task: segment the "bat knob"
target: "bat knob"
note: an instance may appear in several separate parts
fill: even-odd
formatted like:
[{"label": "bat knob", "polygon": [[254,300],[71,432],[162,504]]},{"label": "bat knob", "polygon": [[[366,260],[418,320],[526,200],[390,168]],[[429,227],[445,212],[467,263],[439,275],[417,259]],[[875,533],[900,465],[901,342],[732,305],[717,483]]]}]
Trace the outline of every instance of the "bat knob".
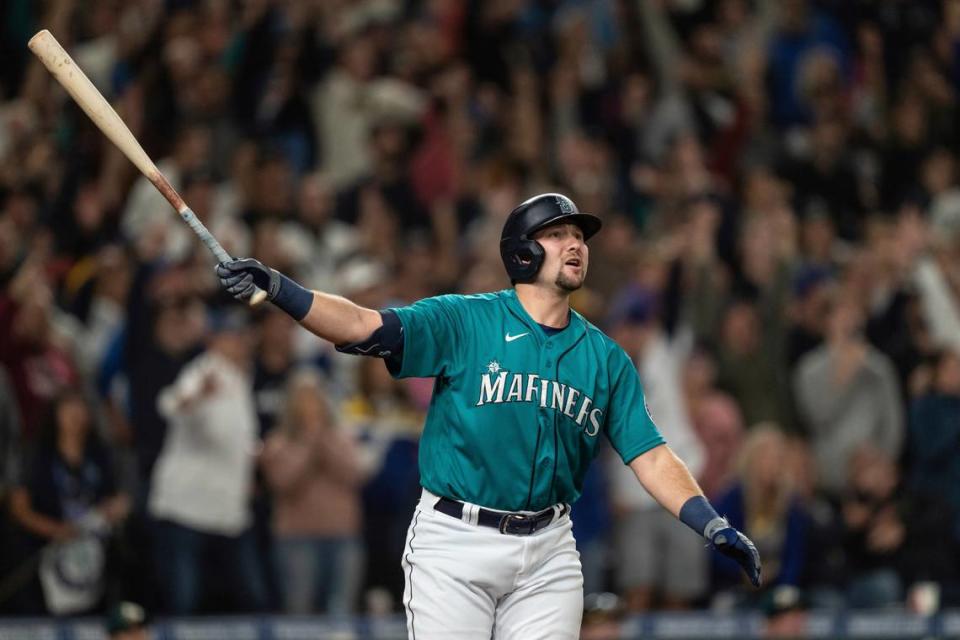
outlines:
[{"label": "bat knob", "polygon": [[267,292],[261,289],[257,289],[252,295],[247,303],[251,307],[255,307],[262,303],[267,297]]}]

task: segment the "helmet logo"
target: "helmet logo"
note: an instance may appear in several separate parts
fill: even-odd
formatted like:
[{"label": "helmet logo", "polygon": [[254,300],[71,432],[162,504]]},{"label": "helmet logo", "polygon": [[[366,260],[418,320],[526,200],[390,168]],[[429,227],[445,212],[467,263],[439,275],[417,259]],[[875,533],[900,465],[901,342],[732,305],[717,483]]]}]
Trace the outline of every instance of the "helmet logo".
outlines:
[{"label": "helmet logo", "polygon": [[569,200],[563,197],[555,196],[556,203],[560,210],[564,214],[570,214],[574,212],[572,204]]}]

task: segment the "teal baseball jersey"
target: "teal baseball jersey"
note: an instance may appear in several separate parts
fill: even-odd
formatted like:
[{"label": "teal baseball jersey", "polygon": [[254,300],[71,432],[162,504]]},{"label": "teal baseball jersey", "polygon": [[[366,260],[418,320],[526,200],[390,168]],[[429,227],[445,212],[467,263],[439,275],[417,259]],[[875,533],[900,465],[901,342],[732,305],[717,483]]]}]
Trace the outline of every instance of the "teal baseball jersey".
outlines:
[{"label": "teal baseball jersey", "polygon": [[395,377],[435,377],[434,389],[420,445],[419,462],[422,486],[435,494],[505,511],[541,510],[560,502],[572,503],[579,497],[585,472],[596,454],[601,437],[607,437],[625,463],[664,441],[647,411],[638,375],[628,355],[613,341],[573,310],[568,327],[550,336],[526,312],[512,289],[487,294],[439,296],[394,309],[403,327],[404,341],[401,366],[392,372]]}]

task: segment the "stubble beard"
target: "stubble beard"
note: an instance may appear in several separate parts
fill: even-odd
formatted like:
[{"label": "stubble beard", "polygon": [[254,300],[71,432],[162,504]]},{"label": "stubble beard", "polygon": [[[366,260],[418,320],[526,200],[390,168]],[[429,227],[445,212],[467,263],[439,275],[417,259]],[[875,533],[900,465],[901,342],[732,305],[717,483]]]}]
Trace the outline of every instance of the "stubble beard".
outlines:
[{"label": "stubble beard", "polygon": [[579,278],[567,276],[568,275],[564,273],[562,265],[555,280],[555,284],[559,289],[569,293],[573,292],[581,288],[585,279],[585,271]]}]

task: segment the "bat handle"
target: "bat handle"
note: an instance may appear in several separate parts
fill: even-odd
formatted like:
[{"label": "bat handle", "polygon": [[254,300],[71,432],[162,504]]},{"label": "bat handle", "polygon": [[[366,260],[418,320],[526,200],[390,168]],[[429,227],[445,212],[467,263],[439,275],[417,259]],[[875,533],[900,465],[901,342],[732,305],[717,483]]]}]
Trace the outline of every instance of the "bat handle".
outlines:
[{"label": "bat handle", "polygon": [[[218,262],[226,262],[233,259],[188,206],[178,212],[182,218],[200,239],[216,258]],[[248,301],[249,306],[253,307],[258,305],[266,299],[267,292],[257,287],[255,291]]]}]

